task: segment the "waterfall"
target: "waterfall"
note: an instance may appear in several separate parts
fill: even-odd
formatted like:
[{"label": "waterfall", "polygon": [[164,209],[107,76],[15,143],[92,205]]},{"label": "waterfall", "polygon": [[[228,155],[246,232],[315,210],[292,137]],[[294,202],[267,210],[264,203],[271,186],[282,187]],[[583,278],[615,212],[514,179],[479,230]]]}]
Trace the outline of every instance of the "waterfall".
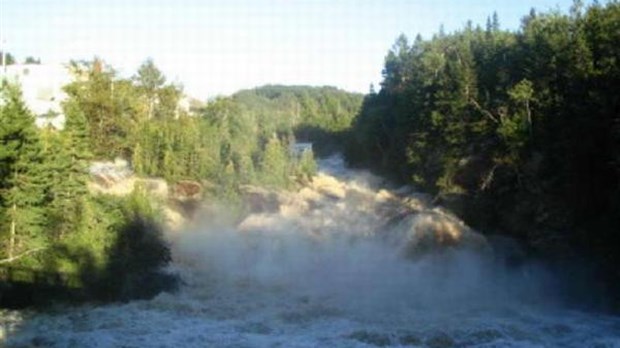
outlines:
[{"label": "waterfall", "polygon": [[217,216],[197,220],[192,226],[171,235],[175,270],[183,276],[184,284],[177,293],[163,293],[152,299],[119,304],[60,307],[43,312],[5,311],[0,314],[0,341],[9,346],[108,347],[126,346],[197,347],[340,347],[409,346],[442,347],[465,346],[491,347],[506,346],[620,347],[620,318],[565,309],[556,302],[553,275],[541,265],[523,259],[517,265],[504,262],[507,254],[518,255],[517,245],[506,242],[499,247],[442,208],[433,206],[430,198],[407,187],[391,187],[380,178],[367,173],[347,169],[338,155],[320,161],[320,170],[310,183],[293,192],[276,192],[258,188],[252,189],[253,211],[241,221],[230,222],[223,208]]}]

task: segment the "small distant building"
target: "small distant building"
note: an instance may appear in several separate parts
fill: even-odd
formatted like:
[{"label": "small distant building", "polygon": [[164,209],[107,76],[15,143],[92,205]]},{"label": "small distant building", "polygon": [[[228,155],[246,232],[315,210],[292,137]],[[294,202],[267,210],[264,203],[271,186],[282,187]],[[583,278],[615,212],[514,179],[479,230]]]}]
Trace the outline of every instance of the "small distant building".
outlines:
[{"label": "small distant building", "polygon": [[298,142],[293,144],[292,143],[290,150],[292,156],[299,158],[301,158],[304,153],[307,152],[313,152],[313,144],[309,142]]}]

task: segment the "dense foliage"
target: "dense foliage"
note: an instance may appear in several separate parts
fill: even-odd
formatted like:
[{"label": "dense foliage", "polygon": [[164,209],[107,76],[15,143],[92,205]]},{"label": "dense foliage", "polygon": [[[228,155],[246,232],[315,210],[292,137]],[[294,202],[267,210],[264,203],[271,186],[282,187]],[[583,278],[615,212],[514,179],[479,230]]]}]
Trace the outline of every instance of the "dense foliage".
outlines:
[{"label": "dense foliage", "polygon": [[0,247],[0,266],[22,267],[33,271],[69,274],[74,284],[96,298],[110,300],[149,295],[175,282],[160,271],[170,259],[170,252],[161,234],[160,208],[162,204],[139,189],[126,198],[91,194],[88,190],[88,168],[92,160],[128,159],[135,173],[143,176],[162,177],[172,183],[182,180],[192,180],[210,189],[210,198],[237,202],[242,184],[255,184],[275,188],[285,188],[313,174],[317,168],[311,151],[295,155],[291,150],[298,128],[307,125],[324,130],[324,136],[348,127],[361,104],[362,96],[330,88],[268,86],[226,97],[217,98],[198,108],[181,108],[182,89],[169,83],[151,60],[145,61],[133,78],[119,78],[113,69],[97,59],[93,61],[72,62],[69,67],[75,80],[64,88],[68,97],[63,103],[65,122],[63,130],[51,128],[37,129],[34,117],[23,102],[18,86],[3,83],[0,119],[0,232],[2,236]]},{"label": "dense foliage", "polygon": [[135,171],[142,175],[163,177],[172,182],[183,179],[208,180],[220,196],[233,195],[240,184],[254,183],[285,187],[308,166],[300,166],[297,158],[289,155],[289,148],[295,140],[296,134],[305,140],[321,140],[323,144],[336,133],[349,127],[362,102],[362,96],[330,88],[268,86],[239,92],[231,97],[218,97],[199,109],[189,110],[178,108],[183,93],[180,87],[166,83],[165,78],[151,60],[147,60],[132,79],[118,78],[113,70],[100,62],[74,62],[72,67],[78,79],[65,88],[70,97],[66,105],[69,110],[83,113],[87,117],[89,150],[99,158],[113,158],[118,156],[130,159]]},{"label": "dense foliage", "polygon": [[534,10],[523,19],[521,29],[515,33],[501,30],[496,15],[485,28],[467,26],[462,30],[450,34],[440,33],[427,41],[418,36],[411,44],[405,36],[400,36],[386,57],[381,91],[366,96],[363,107],[352,128],[347,157],[352,164],[370,166],[399,180],[439,194],[438,199],[456,210],[471,224],[485,231],[501,231],[520,238],[539,251],[566,256],[580,252],[596,260],[595,266],[611,285],[611,291],[618,295],[620,242],[620,99],[617,92],[620,88],[620,3],[612,0],[604,6],[596,3],[585,10],[580,1],[576,1],[568,15],[556,12],[537,14]]},{"label": "dense foliage", "polygon": [[5,61],[6,59],[6,63],[5,65],[11,65],[16,63],[16,61],[14,57],[10,52],[6,52],[0,51],[0,65],[4,65],[4,59]]},{"label": "dense foliage", "polygon": [[242,106],[244,110],[255,115],[261,125],[268,131],[288,132],[292,129],[297,139],[301,141],[309,141],[314,143],[315,152],[324,153],[335,150],[342,146],[344,132],[349,129],[353,120],[360,108],[363,98],[361,94],[350,93],[331,87],[312,88],[303,86],[282,86],[274,85],[248,90],[240,91],[233,96],[233,100]]},{"label": "dense foliage", "polygon": [[[87,163],[92,157],[87,145],[88,125],[82,113],[68,105],[66,123],[63,130],[37,129],[32,115],[25,106],[18,88],[5,84],[2,89],[0,108],[0,221],[1,240],[0,249],[0,266],[16,267],[36,287],[37,274],[66,275],[65,282],[59,285],[82,288],[85,297],[114,300],[147,295],[174,284],[174,280],[166,276],[169,282],[161,285],[160,269],[170,260],[169,250],[162,238],[155,206],[151,199],[139,191],[125,198],[89,195],[87,188]],[[36,293],[36,288],[26,288]]]},{"label": "dense foliage", "polygon": [[[216,98],[199,111],[199,117],[187,117],[165,124],[149,123],[134,153],[134,166],[143,169],[146,175],[161,175],[169,179],[188,178],[209,179],[223,188],[231,183],[249,183],[272,184],[280,187],[290,185],[289,178],[300,170],[287,153],[289,147],[297,140],[321,142],[336,140],[334,134],[349,127],[362,102],[362,96],[327,87],[319,88],[305,87],[265,86],[256,89],[241,91],[228,98]],[[166,144],[148,142],[158,139]],[[156,132],[162,132],[163,136],[156,136]]]}]

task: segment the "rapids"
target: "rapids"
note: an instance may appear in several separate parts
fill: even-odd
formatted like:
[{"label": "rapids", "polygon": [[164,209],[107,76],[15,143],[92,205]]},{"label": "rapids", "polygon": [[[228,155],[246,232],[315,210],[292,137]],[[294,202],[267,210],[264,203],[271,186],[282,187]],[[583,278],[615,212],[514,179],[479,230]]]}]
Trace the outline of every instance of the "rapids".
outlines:
[{"label": "rapids", "polygon": [[[346,169],[340,157],[334,156],[320,161],[320,173],[307,185],[294,193],[268,192],[254,197],[262,207],[240,222],[232,223],[224,215],[204,217],[185,230],[169,234],[174,256],[173,270],[182,274],[184,284],[177,293],[163,293],[152,299],[107,305],[59,306],[40,312],[7,310],[0,312],[0,342],[9,347],[363,347],[385,346],[406,347],[620,347],[620,317],[567,309],[557,299],[556,283],[552,274],[536,263],[523,261],[518,265],[506,265],[504,252],[446,211],[432,206],[428,197],[405,188],[386,188],[381,179],[365,173]],[[276,205],[260,202],[269,198]]]}]

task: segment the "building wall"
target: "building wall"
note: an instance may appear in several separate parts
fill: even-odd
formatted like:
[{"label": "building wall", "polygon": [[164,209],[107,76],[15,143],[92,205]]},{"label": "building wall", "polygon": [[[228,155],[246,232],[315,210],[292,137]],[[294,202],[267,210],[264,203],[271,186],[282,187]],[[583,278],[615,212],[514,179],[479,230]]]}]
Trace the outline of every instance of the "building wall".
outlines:
[{"label": "building wall", "polygon": [[64,117],[60,103],[68,97],[61,88],[72,81],[72,76],[68,68],[61,65],[30,65],[16,64],[7,66],[3,73],[8,81],[12,83],[18,83],[21,87],[25,103],[37,118],[36,122],[38,126],[42,127],[50,124],[57,128],[62,128],[64,121]]}]

